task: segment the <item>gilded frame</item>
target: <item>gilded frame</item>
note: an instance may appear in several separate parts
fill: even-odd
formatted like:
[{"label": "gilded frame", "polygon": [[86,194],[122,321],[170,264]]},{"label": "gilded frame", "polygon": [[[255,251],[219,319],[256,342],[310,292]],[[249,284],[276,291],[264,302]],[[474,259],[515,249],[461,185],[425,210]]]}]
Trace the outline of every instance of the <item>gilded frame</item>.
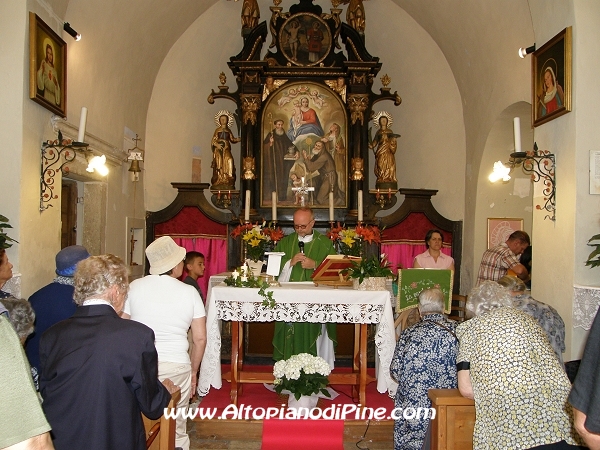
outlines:
[{"label": "gilded frame", "polygon": [[[29,81],[29,94],[31,99],[57,115],[66,118],[67,84],[67,44],[44,22],[35,14],[35,13],[29,12],[29,44],[30,50]],[[48,65],[48,48],[52,54],[52,61]]]},{"label": "gilded frame", "polygon": [[[261,136],[260,207],[272,207],[272,192],[278,192],[278,206],[293,208],[298,207],[300,200],[291,189],[300,185],[301,178],[304,177],[306,185],[315,189],[308,194],[307,205],[313,208],[328,208],[329,204],[328,193],[324,187],[328,181],[325,174],[333,162],[335,169],[334,202],[335,207],[344,208],[348,206],[347,193],[349,188],[347,163],[348,159],[348,116],[339,95],[324,85],[312,82],[290,82],[280,87],[269,97],[263,110]],[[307,103],[306,107],[316,119],[317,124],[300,124],[294,121],[295,114]],[[320,167],[315,167],[323,162],[325,155],[320,158],[312,153],[318,141],[322,142],[322,152],[329,152],[328,162]],[[276,125],[279,120],[285,136],[275,139]],[[313,163],[305,164],[304,151]],[[338,134],[330,132],[338,125]]]},{"label": "gilded frame", "polygon": [[511,234],[515,231],[523,231],[523,218],[487,218],[487,248],[489,249],[505,242],[510,234]]},{"label": "gilded frame", "polygon": [[567,27],[540,48],[533,52],[532,57],[532,122],[534,127],[541,125],[571,111],[572,87],[572,27]]},{"label": "gilded frame", "polygon": [[326,22],[322,18],[315,14],[309,13],[299,13],[289,17],[282,26],[279,32],[279,41],[281,44],[282,53],[289,63],[298,66],[306,67],[319,65],[327,56],[331,49],[333,42],[330,29]]}]

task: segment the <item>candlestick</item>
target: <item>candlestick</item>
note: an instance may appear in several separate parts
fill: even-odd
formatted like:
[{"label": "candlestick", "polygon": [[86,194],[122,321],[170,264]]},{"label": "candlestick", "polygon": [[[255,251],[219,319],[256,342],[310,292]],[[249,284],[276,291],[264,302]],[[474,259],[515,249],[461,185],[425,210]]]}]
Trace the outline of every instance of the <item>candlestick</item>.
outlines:
[{"label": "candlestick", "polygon": [[358,222],[362,222],[363,220],[363,192],[362,190],[358,190]]},{"label": "candlestick", "polygon": [[520,123],[520,118],[516,116],[513,120],[514,130],[514,138],[515,152],[521,152],[521,144]]},{"label": "candlestick", "polygon": [[276,222],[277,220],[277,192],[273,191],[272,194],[272,221]]},{"label": "candlestick", "polygon": [[246,190],[245,193],[245,209],[244,218],[245,222],[249,222],[250,218],[250,190]]},{"label": "candlestick", "polygon": [[329,221],[332,222],[334,221],[334,199],[333,192],[329,192]]},{"label": "candlestick", "polygon": [[86,107],[81,107],[81,111],[79,127],[77,142],[84,142],[84,140],[86,128],[87,115],[88,111]]}]

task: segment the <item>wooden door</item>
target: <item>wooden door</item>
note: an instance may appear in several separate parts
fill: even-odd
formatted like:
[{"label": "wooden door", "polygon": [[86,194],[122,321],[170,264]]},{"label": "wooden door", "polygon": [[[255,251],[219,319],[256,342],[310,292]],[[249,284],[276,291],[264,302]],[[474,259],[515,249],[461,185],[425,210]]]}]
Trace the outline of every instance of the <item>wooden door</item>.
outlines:
[{"label": "wooden door", "polygon": [[61,249],[76,244],[77,232],[77,183],[71,180],[63,179],[62,183],[61,202]]}]

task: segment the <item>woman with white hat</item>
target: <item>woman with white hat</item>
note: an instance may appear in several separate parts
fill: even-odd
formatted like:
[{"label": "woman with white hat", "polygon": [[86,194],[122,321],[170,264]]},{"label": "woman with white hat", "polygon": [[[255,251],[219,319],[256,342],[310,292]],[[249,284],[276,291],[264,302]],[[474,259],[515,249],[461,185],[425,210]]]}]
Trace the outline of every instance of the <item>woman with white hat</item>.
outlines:
[{"label": "woman with white hat", "polygon": [[[164,236],[157,239],[148,246],[145,252],[150,264],[150,275],[132,282],[122,317],[131,319],[142,323],[153,329],[155,336],[155,343],[158,354],[159,380],[168,378],[181,388],[181,400],[177,407],[184,408],[188,406],[190,397],[194,394],[197,384],[197,375],[206,344],[206,321],[203,303],[196,289],[178,280],[182,274],[186,249],[177,245],[171,237]],[[177,417],[176,447],[188,450],[190,443],[186,430],[186,418]],[[187,334],[191,326],[193,344],[190,359]]]}]

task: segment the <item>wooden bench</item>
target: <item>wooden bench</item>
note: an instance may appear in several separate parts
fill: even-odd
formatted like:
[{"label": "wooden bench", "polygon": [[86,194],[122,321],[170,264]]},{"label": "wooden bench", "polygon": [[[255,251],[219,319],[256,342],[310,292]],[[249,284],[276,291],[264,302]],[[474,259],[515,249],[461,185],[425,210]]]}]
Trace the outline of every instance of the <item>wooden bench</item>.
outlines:
[{"label": "wooden bench", "polygon": [[[163,414],[159,419],[151,420],[142,414],[142,417],[146,434],[146,448],[152,450],[175,450],[175,435],[176,423],[175,419],[167,419]],[[181,391],[179,390],[171,395],[172,397],[167,407],[168,409],[175,408],[181,397]]]},{"label": "wooden bench", "polygon": [[431,450],[473,450],[473,433],[475,421],[475,410],[474,401],[463,397],[457,389],[433,389],[429,391],[428,395],[432,403],[432,408],[436,408],[436,417],[431,422]]}]

